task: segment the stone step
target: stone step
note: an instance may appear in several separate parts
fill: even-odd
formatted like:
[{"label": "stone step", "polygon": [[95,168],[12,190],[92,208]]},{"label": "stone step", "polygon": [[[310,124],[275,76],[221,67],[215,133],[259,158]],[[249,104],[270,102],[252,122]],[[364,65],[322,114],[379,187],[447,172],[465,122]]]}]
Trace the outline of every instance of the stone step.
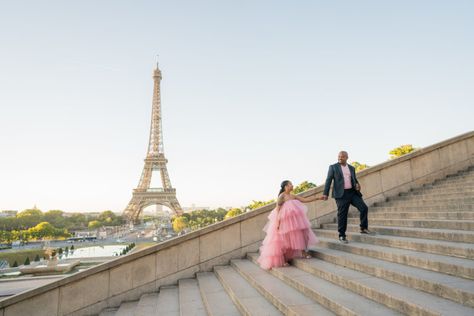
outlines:
[{"label": "stone step", "polygon": [[[464,220],[443,220],[425,219],[427,220],[419,219],[371,219],[369,225],[388,226],[406,227],[427,228],[437,228],[444,229],[463,230],[470,231],[474,230],[474,221]],[[359,224],[360,220],[357,218],[348,218],[348,224]]]},{"label": "stone step", "polygon": [[102,310],[100,314],[98,315],[101,316],[115,316],[116,312],[117,312],[118,308],[107,308],[103,310]]},{"label": "stone step", "polygon": [[196,316],[203,316],[207,315],[200,293],[198,284],[196,279],[181,279],[178,281],[179,295],[179,303],[180,315],[183,316],[191,315]]},{"label": "stone step", "polygon": [[466,175],[470,175],[473,174],[474,168],[474,166],[470,166],[466,168],[458,171],[456,173],[452,173],[452,174],[446,176],[446,178],[450,177],[454,177]]},{"label": "stone step", "polygon": [[[376,234],[377,235],[369,235],[351,232],[346,232],[348,239],[359,242],[398,248],[444,255],[470,259],[474,259],[474,244],[424,239]],[[338,239],[338,232],[335,230],[330,230],[318,229],[313,231],[319,237]]]},{"label": "stone step", "polygon": [[442,201],[440,202],[446,201],[450,201],[450,200],[463,202],[469,203],[473,203],[474,199],[471,195],[467,195],[463,193],[457,194],[459,193],[447,194],[439,194],[436,193],[432,194],[424,194],[410,195],[410,194],[391,197],[387,199],[387,202],[394,201],[407,201],[415,199],[418,200],[424,200],[437,201],[435,202]]},{"label": "stone step", "polygon": [[215,266],[214,269],[216,275],[226,291],[242,315],[256,316],[265,315],[272,316],[283,315],[277,308],[268,301],[253,287],[233,268],[229,266]]},{"label": "stone step", "polygon": [[458,171],[457,172],[447,176],[448,177],[463,175],[468,175],[474,173],[474,166],[470,166]]},{"label": "stone step", "polygon": [[115,314],[115,316],[127,316],[134,315],[135,310],[138,304],[138,301],[132,301],[128,302],[122,302],[119,308]]},{"label": "stone step", "polygon": [[336,250],[325,248],[318,248],[311,251],[312,255],[316,258],[354,270],[361,272],[406,286],[427,292],[456,302],[470,307],[474,307],[474,288],[471,280],[461,278],[395,263]]},{"label": "stone step", "polygon": [[462,183],[466,182],[466,183],[474,181],[474,174],[470,173],[471,174],[461,174],[455,175],[457,174],[449,175],[449,176],[442,179],[435,180],[432,182],[427,184],[432,184],[441,185],[447,183],[458,183],[462,182]]},{"label": "stone step", "polygon": [[179,295],[179,291],[177,286],[161,286],[158,294],[157,305],[157,310],[156,315],[165,316],[180,316]]},{"label": "stone step", "polygon": [[333,313],[300,292],[256,265],[249,260],[245,259],[237,259],[231,260],[231,264],[245,279],[282,312],[286,315],[335,315]]},{"label": "stone step", "polygon": [[455,179],[451,180],[446,180],[442,182],[439,182],[427,183],[417,187],[413,187],[412,190],[424,189],[447,188],[461,188],[472,189],[474,186],[474,181],[471,179],[459,179],[453,180]]},{"label": "stone step", "polygon": [[454,204],[457,203],[461,203],[472,204],[474,200],[474,194],[456,193],[450,193],[446,194],[442,193],[435,193],[427,194],[423,194],[403,195],[394,196],[394,197],[387,198],[386,202],[396,202],[419,201],[430,201],[438,203],[450,203]]},{"label": "stone step", "polygon": [[383,204],[380,206],[373,206],[369,207],[369,212],[371,210],[393,212],[436,212],[440,211],[445,212],[462,212],[466,211],[467,212],[474,211],[474,207],[472,205],[452,206],[448,207],[440,206],[415,206],[417,207],[411,206],[383,206]]},{"label": "stone step", "polygon": [[474,180],[474,176],[471,172],[471,174],[466,174],[460,175],[462,174],[456,175],[451,175],[443,179],[436,180],[431,183],[438,184],[440,184],[454,182],[471,182]]},{"label": "stone step", "polygon": [[464,195],[464,197],[471,197],[474,193],[474,188],[466,187],[434,187],[430,188],[422,188],[414,189],[411,191],[407,191],[407,195],[411,195],[415,196],[424,194],[428,195],[441,194],[453,194],[456,196],[460,195]]},{"label": "stone step", "polygon": [[[294,267],[271,268],[270,273],[320,304],[338,315],[401,315],[401,314],[385,306],[336,285],[326,280]],[[247,255],[251,261],[255,264],[258,257],[258,253],[252,253]]]},{"label": "stone step", "polygon": [[382,246],[351,241],[349,244],[341,244],[338,240],[320,237],[320,247],[324,247],[344,251],[355,254],[362,255],[397,263],[402,263],[413,267],[422,268],[428,270],[469,279],[474,279],[474,261],[468,259],[446,256],[403,249],[394,248]]},{"label": "stone step", "polygon": [[472,174],[468,174],[460,175],[462,174],[458,175],[452,175],[448,176],[443,179],[436,180],[433,182],[431,183],[438,184],[453,182],[464,182],[462,181],[468,182],[472,182],[474,177],[474,175]]},{"label": "stone step", "polygon": [[330,281],[335,284],[396,310],[403,314],[414,315],[473,315],[474,309],[443,298],[392,282],[357,271],[330,263],[319,259],[314,258],[312,259],[298,259],[294,260],[294,265],[298,268],[319,277]]},{"label": "stone step", "polygon": [[474,192],[474,188],[468,187],[460,187],[451,186],[449,187],[423,187],[415,189],[411,191],[407,191],[410,195],[431,194],[459,194],[461,193],[466,195],[467,196],[472,196],[473,192]]},{"label": "stone step", "polygon": [[[374,211],[370,208],[369,215],[369,220],[372,219],[436,219],[459,220],[474,220],[474,211],[458,212],[455,211],[451,212],[444,212],[440,211],[436,212],[394,212]],[[350,218],[359,218],[359,214],[352,211],[349,215]]]},{"label": "stone step", "polygon": [[471,169],[471,171],[463,172],[459,172],[448,175],[446,177],[433,181],[436,183],[441,183],[445,181],[458,181],[456,180],[463,179],[468,180],[473,178],[474,176],[474,174]]},{"label": "stone step", "polygon": [[450,193],[446,194],[442,193],[433,193],[429,194],[423,193],[418,194],[414,194],[389,197],[385,201],[377,202],[378,204],[383,205],[384,203],[395,202],[403,202],[405,203],[411,201],[428,201],[432,203],[459,204],[473,204],[474,199],[473,194],[457,193]]},{"label": "stone step", "polygon": [[453,176],[447,177],[443,179],[436,180],[430,184],[436,185],[439,185],[451,183],[473,183],[474,181],[472,173],[471,175],[467,176]]},{"label": "stone step", "polygon": [[[419,212],[470,212],[474,211],[474,204],[465,204],[453,205],[455,204],[447,205],[441,205],[434,203],[426,203],[422,205],[391,205],[387,203],[389,205],[375,206],[376,207],[384,207],[395,211],[405,212],[403,211],[410,212],[414,212],[412,211]],[[353,210],[357,211],[354,207]]]},{"label": "stone step", "polygon": [[197,274],[197,278],[202,299],[203,299],[204,305],[209,316],[235,316],[240,315],[240,313],[225,290],[215,274],[211,272],[202,272]]},{"label": "stone step", "polygon": [[158,301],[159,293],[151,293],[147,294],[143,294],[140,298],[137,305],[134,313],[133,316],[144,316],[155,315],[157,311],[158,307]]},{"label": "stone step", "polygon": [[[421,206],[430,207],[439,207],[454,208],[465,209],[464,205],[465,206],[470,206],[471,209],[474,204],[473,202],[468,203],[454,200],[448,201],[444,201],[422,200],[417,198],[409,200],[403,201],[403,200],[383,202],[380,205],[388,207],[417,207]],[[378,206],[379,204],[375,204]]]},{"label": "stone step", "polygon": [[[369,228],[379,234],[406,237],[422,238],[424,239],[441,240],[466,243],[474,243],[474,232],[458,230],[438,229],[421,228],[380,226],[374,225],[369,221]],[[361,228],[357,225],[347,225],[347,232],[359,232]],[[322,224],[323,229],[337,230],[337,224]]]},{"label": "stone step", "polygon": [[468,176],[454,176],[448,177],[444,179],[436,180],[431,184],[435,185],[439,185],[453,183],[470,183],[472,184],[474,182],[472,174]]}]

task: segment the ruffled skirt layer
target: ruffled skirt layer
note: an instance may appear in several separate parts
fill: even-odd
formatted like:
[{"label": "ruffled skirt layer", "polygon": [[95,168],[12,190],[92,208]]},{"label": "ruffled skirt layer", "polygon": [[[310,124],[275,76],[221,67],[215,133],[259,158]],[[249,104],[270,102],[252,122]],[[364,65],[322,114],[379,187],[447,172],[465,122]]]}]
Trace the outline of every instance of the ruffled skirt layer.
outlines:
[{"label": "ruffled skirt layer", "polygon": [[[319,241],[311,229],[311,225],[306,215],[307,210],[305,206],[297,200],[288,200],[281,206],[278,214],[277,209],[273,210],[268,217],[269,220],[264,229],[266,236],[260,248],[260,254],[258,262],[262,268],[267,269],[274,267],[280,267],[293,258],[301,256],[301,252],[306,249],[311,245],[315,245]],[[279,218],[279,228],[278,225],[278,216]]]}]

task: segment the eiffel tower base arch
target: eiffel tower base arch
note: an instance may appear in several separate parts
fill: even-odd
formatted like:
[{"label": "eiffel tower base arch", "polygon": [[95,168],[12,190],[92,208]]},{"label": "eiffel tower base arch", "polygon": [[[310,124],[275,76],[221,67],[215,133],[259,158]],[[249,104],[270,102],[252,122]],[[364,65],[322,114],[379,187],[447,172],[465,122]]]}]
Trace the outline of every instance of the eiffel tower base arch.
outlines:
[{"label": "eiffel tower base arch", "polygon": [[125,216],[129,222],[138,223],[141,214],[145,208],[151,205],[162,205],[171,209],[175,214],[180,215],[182,214],[182,210],[180,205],[176,197],[174,189],[166,190],[171,192],[153,192],[153,189],[146,190],[142,192],[137,192],[139,189],[135,189],[132,198],[129,203],[125,211]]}]

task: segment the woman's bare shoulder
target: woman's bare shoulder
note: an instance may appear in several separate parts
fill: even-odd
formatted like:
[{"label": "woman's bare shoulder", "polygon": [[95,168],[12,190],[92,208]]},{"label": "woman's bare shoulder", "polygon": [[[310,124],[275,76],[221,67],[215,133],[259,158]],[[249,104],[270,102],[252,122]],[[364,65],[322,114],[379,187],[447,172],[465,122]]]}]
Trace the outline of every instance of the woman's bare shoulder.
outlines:
[{"label": "woman's bare shoulder", "polygon": [[279,195],[278,199],[279,201],[281,200],[285,202],[289,200],[297,199],[296,195],[283,193]]}]

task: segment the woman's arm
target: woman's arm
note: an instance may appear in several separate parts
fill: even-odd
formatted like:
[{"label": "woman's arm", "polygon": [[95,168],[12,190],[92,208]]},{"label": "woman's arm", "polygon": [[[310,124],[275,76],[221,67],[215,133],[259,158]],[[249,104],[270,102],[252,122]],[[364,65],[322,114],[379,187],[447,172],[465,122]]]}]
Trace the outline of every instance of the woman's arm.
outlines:
[{"label": "woman's arm", "polygon": [[277,223],[277,229],[279,229],[280,225],[280,220],[279,215],[280,208],[283,204],[285,202],[284,193],[283,193],[278,196],[276,209]]},{"label": "woman's arm", "polygon": [[279,206],[283,205],[283,204],[285,201],[284,193],[283,193],[281,194],[280,194],[277,200],[277,205]]},{"label": "woman's arm", "polygon": [[307,203],[312,202],[318,200],[324,200],[324,198],[322,197],[310,197],[304,198],[300,196],[294,195],[292,195],[292,198],[296,199],[304,203]]}]

